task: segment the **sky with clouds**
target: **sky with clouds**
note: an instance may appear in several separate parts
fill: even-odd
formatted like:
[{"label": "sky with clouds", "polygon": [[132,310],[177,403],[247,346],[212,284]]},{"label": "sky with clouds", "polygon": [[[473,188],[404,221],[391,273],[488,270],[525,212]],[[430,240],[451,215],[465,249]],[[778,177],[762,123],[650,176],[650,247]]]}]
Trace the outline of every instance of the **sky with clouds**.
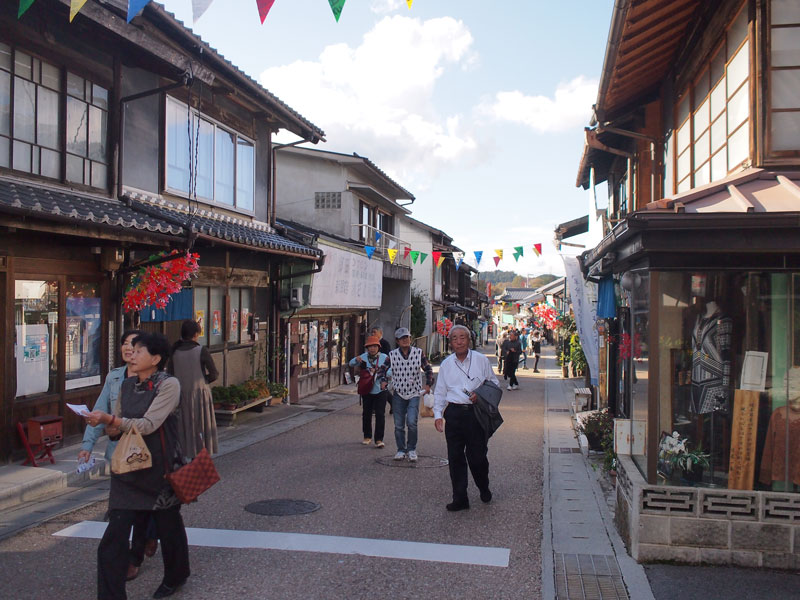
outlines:
[{"label": "sky with clouds", "polygon": [[[411,207],[414,217],[447,232],[471,258],[473,250],[484,250],[480,270],[494,269],[493,249],[504,248],[506,257],[498,268],[534,275],[546,272],[563,273],[563,267],[552,242],[555,225],[588,214],[589,193],[574,186],[583,145],[583,127],[588,125],[601,71],[613,2],[600,0],[549,2],[538,0],[508,0],[493,3],[474,0],[415,0],[410,10],[405,0],[348,0],[337,24],[326,0],[276,0],[264,24],[259,23],[255,0],[215,0],[197,22],[192,21],[191,0],[161,0],[163,5],[241,69],[326,132],[327,141],[318,148],[366,156],[417,198]],[[514,246],[524,246],[525,256],[515,263],[511,255]],[[532,244],[543,244],[543,257],[533,257]],[[281,136],[278,141],[293,141],[292,136]]]}]

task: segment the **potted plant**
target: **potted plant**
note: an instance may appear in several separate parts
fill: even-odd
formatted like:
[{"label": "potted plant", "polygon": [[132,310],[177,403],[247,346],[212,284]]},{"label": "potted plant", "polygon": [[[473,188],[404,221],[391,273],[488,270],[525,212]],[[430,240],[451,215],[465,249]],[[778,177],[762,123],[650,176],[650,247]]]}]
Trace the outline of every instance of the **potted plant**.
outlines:
[{"label": "potted plant", "polygon": [[610,440],[611,449],[613,450],[613,440],[614,424],[611,416],[607,408],[597,411],[593,411],[587,414],[580,416],[576,421],[576,429],[578,433],[586,436],[590,450],[599,451],[603,451],[607,449],[603,446]]},{"label": "potted plant", "polygon": [[581,346],[579,337],[577,334],[573,334],[570,339],[570,355],[569,355],[573,370],[573,375],[582,375],[587,367],[587,363],[586,358]]},{"label": "potted plant", "polygon": [[217,386],[212,388],[212,395],[215,409],[230,409],[226,408],[231,404],[230,389],[224,386]]},{"label": "potted plant", "polygon": [[686,485],[694,485],[702,481],[704,469],[710,466],[710,454],[704,452],[701,448],[691,449],[689,440],[676,431],[671,434],[663,433],[659,444],[658,469],[665,477],[675,479]]},{"label": "potted plant", "polygon": [[288,388],[282,384],[278,382],[269,382],[268,385],[269,391],[273,398],[277,400],[279,398],[282,402],[288,395]]}]

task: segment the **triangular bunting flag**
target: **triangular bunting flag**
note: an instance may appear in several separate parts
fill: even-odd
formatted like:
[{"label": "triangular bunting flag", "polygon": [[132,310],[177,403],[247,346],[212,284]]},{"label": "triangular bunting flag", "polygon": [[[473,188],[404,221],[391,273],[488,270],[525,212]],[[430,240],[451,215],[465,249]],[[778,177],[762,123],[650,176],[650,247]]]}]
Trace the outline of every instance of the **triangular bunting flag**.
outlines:
[{"label": "triangular bunting flag", "polygon": [[201,17],[208,8],[213,1],[214,0],[192,0],[193,22],[196,23]]},{"label": "triangular bunting flag", "polygon": [[128,7],[127,18],[127,22],[130,23],[135,16],[139,14],[144,7],[148,4],[150,0],[129,0]]},{"label": "triangular bunting flag", "polygon": [[428,254],[421,252],[420,253],[420,263],[421,265],[424,261],[426,257],[427,259]]},{"label": "triangular bunting flag", "polygon": [[441,256],[441,252],[439,251],[433,251],[432,253],[432,257],[434,262],[438,267],[439,259]]},{"label": "triangular bunting flag", "polygon": [[461,267],[460,266],[463,261],[465,253],[463,252],[454,252],[453,257],[456,262],[456,268],[457,270]]},{"label": "triangular bunting flag", "polygon": [[515,262],[518,262],[520,255],[516,253],[514,253],[513,256],[515,260]]},{"label": "triangular bunting flag", "polygon": [[365,246],[364,248],[367,255],[369,259],[371,259],[375,251],[375,246]]},{"label": "triangular bunting flag", "polygon": [[380,232],[376,231],[375,234],[375,239],[376,243],[381,239],[382,235]]},{"label": "triangular bunting flag", "polygon": [[474,255],[476,260],[476,265],[479,265],[482,257],[483,251],[474,251]]},{"label": "triangular bunting flag", "polygon": [[442,267],[441,266],[445,260],[446,257],[444,256],[440,256],[436,262],[436,266],[438,267]]},{"label": "triangular bunting flag", "polygon": [[275,0],[256,0],[261,21],[262,25],[263,24]]},{"label": "triangular bunting flag", "polygon": [[494,261],[496,266],[498,266],[500,261],[501,260],[499,256],[496,256],[492,258]]},{"label": "triangular bunting flag", "polygon": [[338,22],[344,5],[346,0],[328,0],[336,20]]},{"label": "triangular bunting flag", "polygon": [[419,251],[410,251],[410,255],[413,263],[416,264],[417,260],[419,256]]},{"label": "triangular bunting flag", "polygon": [[397,243],[395,240],[389,239],[388,242],[388,247],[394,249],[398,248],[397,247]]},{"label": "triangular bunting flag", "polygon": [[393,264],[396,258],[398,251],[398,250],[391,248],[390,248],[386,250],[388,254],[390,259],[390,264]]},{"label": "triangular bunting flag", "polygon": [[72,22],[74,18],[81,9],[85,4],[88,0],[71,0],[70,6],[69,21]]},{"label": "triangular bunting flag", "polygon": [[28,10],[35,0],[20,0],[19,4],[18,17],[19,18]]},{"label": "triangular bunting flag", "polygon": [[404,247],[404,258],[406,258],[408,257],[411,250],[409,247]]},{"label": "triangular bunting flag", "polygon": [[498,258],[499,257],[501,260],[503,257],[503,249],[495,249],[495,252]]},{"label": "triangular bunting flag", "polygon": [[522,246],[520,246],[514,248],[515,252],[515,254],[519,255],[520,257],[524,255],[524,250]]},{"label": "triangular bunting flag", "polygon": [[533,249],[535,253],[537,256],[541,256],[542,252],[542,244],[540,243],[536,243],[538,244],[534,244]]},{"label": "triangular bunting flag", "polygon": [[411,9],[413,2],[413,0],[407,0],[407,4],[409,9]]}]

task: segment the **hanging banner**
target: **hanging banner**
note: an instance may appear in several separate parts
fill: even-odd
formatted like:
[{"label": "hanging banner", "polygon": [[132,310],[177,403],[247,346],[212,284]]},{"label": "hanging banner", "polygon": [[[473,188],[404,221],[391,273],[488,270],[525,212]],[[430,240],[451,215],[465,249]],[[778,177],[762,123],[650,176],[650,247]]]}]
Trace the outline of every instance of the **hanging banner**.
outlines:
[{"label": "hanging banner", "polygon": [[446,257],[442,256],[441,255],[437,261],[435,261],[437,267],[441,267]]},{"label": "hanging banner", "polygon": [[150,0],[129,0],[128,7],[127,18],[127,22],[130,23],[135,16],[139,14],[144,7],[148,4]]},{"label": "hanging banner", "polygon": [[515,252],[514,251],[515,260],[517,260],[518,262],[518,258],[523,256],[524,254],[523,248],[524,247],[520,246],[514,248]]},{"label": "hanging banner", "polygon": [[542,252],[542,243],[538,243],[533,245],[533,250],[537,257],[541,256]]},{"label": "hanging banner", "polygon": [[494,256],[496,257],[493,257],[494,262],[496,266],[496,268],[499,264],[500,260],[501,260],[499,256]]},{"label": "hanging banner", "polygon": [[407,247],[404,247],[404,258],[407,258],[409,255],[411,251],[411,248]]},{"label": "hanging banner", "polygon": [[413,0],[407,0],[407,4],[409,9],[411,9],[413,2]]},{"label": "hanging banner", "polygon": [[503,258],[503,249],[495,249],[495,252],[498,258],[501,259]]},{"label": "hanging banner", "polygon": [[364,249],[369,259],[371,259],[375,251],[375,246],[365,246]]},{"label": "hanging banner", "polygon": [[457,271],[460,267],[463,261],[465,253],[463,252],[453,252],[453,257],[456,263],[456,267]]},{"label": "hanging banner", "polygon": [[214,0],[192,0],[193,23],[196,23],[201,17],[208,8],[213,1]]},{"label": "hanging banner", "polygon": [[410,255],[413,263],[416,264],[417,260],[419,256],[419,251],[412,251],[414,250],[410,251]]},{"label": "hanging banner", "polygon": [[346,0],[329,0],[329,3],[336,20],[338,22],[344,5]]},{"label": "hanging banner", "polygon": [[88,0],[71,0],[70,6],[69,21],[72,22],[74,18],[81,9],[85,4]]},{"label": "hanging banner", "polygon": [[595,284],[584,280],[577,257],[562,255],[566,273],[566,277],[581,346],[585,355],[590,371],[591,383],[596,386],[598,382],[599,352],[599,343],[596,325],[596,306],[591,300],[594,296],[589,288]]},{"label": "hanging banner", "polygon": [[376,243],[381,239],[382,235],[380,232],[376,231],[375,234],[375,241]]},{"label": "hanging banner", "polygon": [[429,255],[423,252],[420,252],[420,263],[421,265],[424,261],[426,257]]},{"label": "hanging banner", "polygon": [[474,251],[474,255],[476,260],[476,265],[479,265],[482,257],[483,251]]},{"label": "hanging banner", "polygon": [[386,250],[388,254],[390,259],[390,264],[394,264],[398,251],[396,249],[390,248]]},{"label": "hanging banner", "polygon": [[442,253],[439,251],[432,251],[432,256],[434,263],[438,265],[439,261],[440,258]]},{"label": "hanging banner", "polygon": [[338,308],[379,309],[382,303],[383,261],[369,260],[363,254],[320,243],[319,247],[326,255],[325,269],[313,275],[309,305],[315,308]]},{"label": "hanging banner", "polygon": [[20,0],[19,5],[18,15],[18,19],[21,18],[24,13],[28,10],[35,0]]},{"label": "hanging banner", "polygon": [[262,25],[263,24],[275,0],[256,0],[261,21]]}]

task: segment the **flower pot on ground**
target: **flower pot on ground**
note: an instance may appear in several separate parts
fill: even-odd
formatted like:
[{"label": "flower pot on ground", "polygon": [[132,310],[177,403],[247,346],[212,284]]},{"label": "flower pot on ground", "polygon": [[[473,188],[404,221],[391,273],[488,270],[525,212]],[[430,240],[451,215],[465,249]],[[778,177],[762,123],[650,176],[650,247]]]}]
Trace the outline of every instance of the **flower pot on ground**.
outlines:
[{"label": "flower pot on ground", "polygon": [[582,414],[576,421],[576,429],[578,433],[586,436],[590,450],[598,451],[604,453],[603,467],[604,471],[608,471],[615,467],[616,463],[616,456],[614,452],[614,422],[612,417],[607,408],[600,410]]},{"label": "flower pot on ground", "polygon": [[282,384],[278,382],[271,382],[267,384],[270,393],[273,398],[273,401],[283,401],[288,395],[288,388]]}]

